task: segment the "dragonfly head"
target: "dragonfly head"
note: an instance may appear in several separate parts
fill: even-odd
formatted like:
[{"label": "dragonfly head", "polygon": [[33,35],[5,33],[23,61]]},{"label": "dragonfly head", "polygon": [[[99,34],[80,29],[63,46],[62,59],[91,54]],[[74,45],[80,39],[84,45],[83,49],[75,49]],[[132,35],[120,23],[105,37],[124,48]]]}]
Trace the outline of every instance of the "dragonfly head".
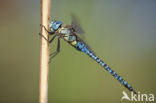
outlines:
[{"label": "dragonfly head", "polygon": [[61,27],[62,23],[63,22],[59,21],[53,20],[52,22],[51,20],[49,27],[50,25],[50,32],[55,32],[56,31]]}]

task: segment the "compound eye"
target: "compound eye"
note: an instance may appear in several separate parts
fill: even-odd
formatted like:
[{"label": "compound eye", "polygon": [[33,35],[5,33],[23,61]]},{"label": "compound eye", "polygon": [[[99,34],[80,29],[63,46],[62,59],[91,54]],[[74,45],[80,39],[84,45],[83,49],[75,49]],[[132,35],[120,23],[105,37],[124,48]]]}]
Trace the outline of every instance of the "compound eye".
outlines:
[{"label": "compound eye", "polygon": [[61,21],[57,21],[56,24],[60,24],[61,26],[62,22]]},{"label": "compound eye", "polygon": [[59,28],[60,24],[59,25],[57,22],[56,27]]}]

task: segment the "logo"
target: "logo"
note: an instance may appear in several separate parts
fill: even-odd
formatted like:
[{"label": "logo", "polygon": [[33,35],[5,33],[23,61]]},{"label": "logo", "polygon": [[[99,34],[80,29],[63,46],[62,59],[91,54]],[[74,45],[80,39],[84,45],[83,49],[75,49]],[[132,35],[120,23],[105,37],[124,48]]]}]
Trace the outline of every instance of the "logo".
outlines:
[{"label": "logo", "polygon": [[154,94],[143,94],[139,92],[136,94],[135,95],[132,91],[130,96],[128,96],[128,94],[124,91],[122,92],[123,96],[121,99],[121,101],[125,100],[132,101],[145,101],[149,102],[154,101]]}]

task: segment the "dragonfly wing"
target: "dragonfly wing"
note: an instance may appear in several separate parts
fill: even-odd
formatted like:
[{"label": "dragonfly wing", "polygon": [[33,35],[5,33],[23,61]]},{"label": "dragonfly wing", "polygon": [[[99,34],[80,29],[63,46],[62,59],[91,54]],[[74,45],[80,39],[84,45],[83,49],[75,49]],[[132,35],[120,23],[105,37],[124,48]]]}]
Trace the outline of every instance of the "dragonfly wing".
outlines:
[{"label": "dragonfly wing", "polygon": [[71,17],[72,17],[72,21],[71,25],[72,27],[75,31],[75,32],[79,34],[83,34],[84,32],[84,31],[81,27],[78,22],[78,20],[74,14],[72,14]]}]

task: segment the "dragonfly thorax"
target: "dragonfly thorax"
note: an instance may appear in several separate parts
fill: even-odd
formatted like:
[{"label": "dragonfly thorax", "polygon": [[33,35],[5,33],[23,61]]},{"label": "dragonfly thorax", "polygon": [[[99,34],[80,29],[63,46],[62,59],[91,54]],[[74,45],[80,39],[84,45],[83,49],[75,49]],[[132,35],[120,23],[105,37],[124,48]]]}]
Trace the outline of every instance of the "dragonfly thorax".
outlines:
[{"label": "dragonfly thorax", "polygon": [[59,33],[64,34],[71,34],[72,33],[70,29],[62,27],[63,28],[61,28]]},{"label": "dragonfly thorax", "polygon": [[76,39],[75,34],[74,36],[71,30],[72,29],[66,28],[62,28],[64,27],[60,28],[59,33],[62,34],[62,35],[64,39],[65,40],[71,42],[71,41],[75,41]]}]

